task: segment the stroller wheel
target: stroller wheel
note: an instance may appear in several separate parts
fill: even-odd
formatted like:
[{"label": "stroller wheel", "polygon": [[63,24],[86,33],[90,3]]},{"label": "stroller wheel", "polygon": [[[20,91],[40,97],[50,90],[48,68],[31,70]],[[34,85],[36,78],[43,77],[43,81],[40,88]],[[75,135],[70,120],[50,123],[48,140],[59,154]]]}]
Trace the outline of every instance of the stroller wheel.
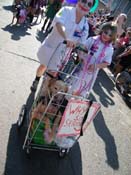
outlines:
[{"label": "stroller wheel", "polygon": [[31,151],[31,148],[26,148],[26,154],[29,155],[30,155]]},{"label": "stroller wheel", "polygon": [[31,157],[31,153],[32,149],[30,145],[30,141],[28,140],[27,139],[26,148],[25,146],[24,150],[26,157],[30,159]]},{"label": "stroller wheel", "polygon": [[68,154],[69,150],[70,149],[67,149],[63,148],[59,150],[59,157],[62,158],[63,158]]},{"label": "stroller wheel", "polygon": [[17,122],[17,126],[19,130],[23,125],[24,121],[24,120],[26,116],[26,105],[24,104],[21,108],[19,115],[18,121]]}]

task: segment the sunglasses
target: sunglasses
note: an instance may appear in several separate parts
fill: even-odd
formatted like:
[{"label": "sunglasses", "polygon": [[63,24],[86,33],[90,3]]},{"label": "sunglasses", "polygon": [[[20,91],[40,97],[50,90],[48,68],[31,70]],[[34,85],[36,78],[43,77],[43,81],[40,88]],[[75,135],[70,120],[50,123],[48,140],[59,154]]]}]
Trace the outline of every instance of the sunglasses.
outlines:
[{"label": "sunglasses", "polygon": [[88,2],[88,0],[82,0],[79,2],[83,2],[81,3],[85,4],[85,6],[90,8],[94,5],[93,4],[92,2]]},{"label": "sunglasses", "polygon": [[108,37],[112,37],[112,34],[108,31],[103,31],[104,34],[110,36]]}]

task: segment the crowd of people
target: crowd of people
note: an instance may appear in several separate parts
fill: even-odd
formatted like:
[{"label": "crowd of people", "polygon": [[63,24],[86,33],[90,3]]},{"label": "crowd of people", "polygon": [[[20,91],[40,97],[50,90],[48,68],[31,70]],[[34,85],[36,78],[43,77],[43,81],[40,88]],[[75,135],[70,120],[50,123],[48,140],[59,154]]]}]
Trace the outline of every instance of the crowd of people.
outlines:
[{"label": "crowd of people", "polygon": [[[90,77],[90,72],[95,71],[95,77],[97,74],[99,69],[109,66],[111,64],[110,68],[113,73],[114,79],[118,74],[126,69],[131,67],[131,27],[126,27],[127,15],[121,12],[116,18],[110,13],[107,10],[103,11],[98,10],[98,11],[90,14],[90,10],[93,6],[96,0],[78,0],[77,4],[68,6],[61,0],[32,0],[28,1],[22,0],[15,0],[14,7],[12,24],[14,22],[14,18],[17,17],[17,23],[20,22],[21,23],[29,19],[29,23],[32,24],[34,17],[37,15],[44,13],[44,21],[40,32],[49,32],[49,35],[45,39],[39,49],[37,54],[40,61],[40,65],[37,70],[36,77],[32,85],[31,90],[36,90],[39,80],[41,76],[46,70],[51,56],[54,51],[60,42],[66,40],[67,44],[67,47],[74,47],[79,44],[86,48],[89,54],[88,59],[88,65],[86,60],[84,61],[82,71],[86,72],[86,77]],[[51,68],[56,69],[59,61],[57,56],[52,63]],[[79,95],[83,93],[82,90],[76,89],[73,93]],[[88,85],[90,81],[90,78],[87,78],[86,86],[87,88],[83,91],[88,91]],[[98,58],[96,66],[94,68],[93,57]],[[77,76],[83,77],[83,72],[78,72]]]},{"label": "crowd of people", "polygon": [[[49,22],[47,28],[48,29],[51,24],[52,21],[55,15],[60,8],[61,8],[62,2],[61,0],[28,0],[14,0],[12,7],[13,15],[12,23],[10,24],[13,24],[16,17],[16,24],[26,23],[28,21],[29,24],[31,25],[33,22],[35,16],[37,18],[36,23],[38,19],[41,15],[41,18],[40,22],[42,21],[42,17],[43,19],[45,16],[45,20],[43,25],[42,30],[44,30],[46,23]],[[22,19],[24,20],[21,20]]]}]

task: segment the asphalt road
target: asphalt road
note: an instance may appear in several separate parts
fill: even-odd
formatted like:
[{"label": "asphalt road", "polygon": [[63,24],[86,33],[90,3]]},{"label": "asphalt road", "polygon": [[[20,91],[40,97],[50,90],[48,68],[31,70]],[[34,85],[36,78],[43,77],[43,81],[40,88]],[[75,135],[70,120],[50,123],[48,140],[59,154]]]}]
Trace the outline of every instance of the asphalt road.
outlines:
[{"label": "asphalt road", "polygon": [[131,175],[131,169],[131,111],[122,99],[116,90],[113,82],[110,78],[110,71],[107,69],[100,72],[96,83],[92,93],[93,98],[101,103],[101,110],[98,115],[87,130],[84,136],[80,138],[79,142],[72,148],[68,156],[64,159],[59,159],[58,154],[54,152],[35,150],[34,149],[29,160],[24,153],[22,146],[24,138],[24,133],[18,133],[16,123],[21,106],[26,103],[30,96],[30,86],[35,75],[35,71],[39,64],[36,55],[37,50],[44,38],[44,34],[39,31],[41,24],[37,24],[30,29],[26,27],[9,25],[12,19],[11,6],[11,1],[7,0],[0,0],[0,74],[0,136],[0,174],[3,175],[74,175]]}]

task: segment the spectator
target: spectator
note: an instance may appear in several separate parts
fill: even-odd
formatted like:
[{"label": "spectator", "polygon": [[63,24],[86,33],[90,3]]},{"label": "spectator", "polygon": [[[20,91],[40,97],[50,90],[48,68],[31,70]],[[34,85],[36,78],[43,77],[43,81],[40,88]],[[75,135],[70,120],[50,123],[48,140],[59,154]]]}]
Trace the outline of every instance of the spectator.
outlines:
[{"label": "spectator", "polygon": [[114,22],[117,26],[117,38],[120,38],[123,33],[125,32],[124,28],[123,28],[127,19],[127,15],[123,13],[122,13],[120,14],[119,14]]},{"label": "spectator", "polygon": [[36,12],[40,11],[40,7],[43,7],[44,5],[44,1],[42,0],[31,0],[28,8],[28,13],[27,11],[28,15],[29,19],[30,19],[30,23],[34,22],[33,21],[34,16]]},{"label": "spectator", "polygon": [[130,66],[131,66],[131,42],[130,45],[126,48],[124,52],[118,56],[119,61],[118,62],[115,67],[114,77],[115,76],[116,77],[118,73],[122,72],[124,70]]},{"label": "spectator", "polygon": [[43,25],[41,30],[43,31],[45,28],[46,23],[48,22],[48,24],[46,30],[47,32],[48,30],[51,25],[55,15],[60,9],[62,4],[60,0],[49,0],[47,7],[46,12],[45,14],[46,18]]},{"label": "spectator", "polygon": [[[115,64],[116,64],[114,68],[115,70],[113,70],[114,72],[116,69],[116,65],[118,65],[119,59],[121,57],[117,56],[120,55],[125,49],[129,44],[131,41],[131,32],[130,28],[127,28],[126,32],[121,35],[122,36],[118,39],[117,40],[115,44],[115,48],[116,47],[113,54],[112,65]],[[116,71],[115,76],[117,73]]]}]

